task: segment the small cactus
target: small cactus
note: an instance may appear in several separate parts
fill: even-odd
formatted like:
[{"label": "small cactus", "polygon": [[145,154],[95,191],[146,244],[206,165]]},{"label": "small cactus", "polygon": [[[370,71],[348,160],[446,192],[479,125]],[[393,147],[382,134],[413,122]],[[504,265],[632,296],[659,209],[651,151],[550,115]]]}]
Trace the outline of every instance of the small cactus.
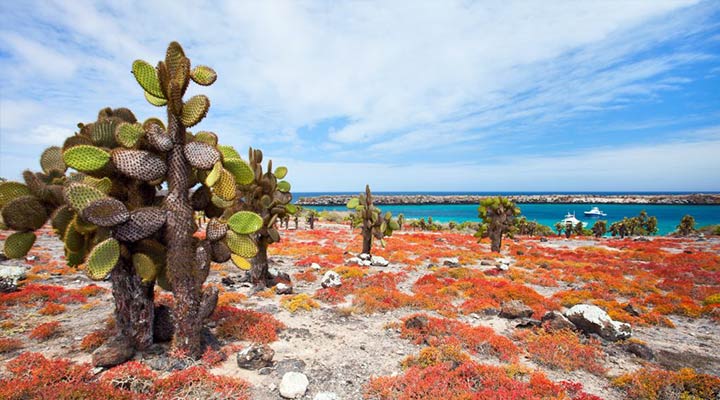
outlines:
[{"label": "small cactus", "polygon": [[396,220],[392,219],[392,214],[389,212],[382,214],[380,209],[373,205],[372,194],[368,185],[366,185],[365,193],[349,200],[346,207],[355,211],[354,219],[358,222],[361,227],[363,239],[362,253],[371,254],[373,237],[379,240],[384,247],[384,237],[391,236],[394,231],[400,228]]}]

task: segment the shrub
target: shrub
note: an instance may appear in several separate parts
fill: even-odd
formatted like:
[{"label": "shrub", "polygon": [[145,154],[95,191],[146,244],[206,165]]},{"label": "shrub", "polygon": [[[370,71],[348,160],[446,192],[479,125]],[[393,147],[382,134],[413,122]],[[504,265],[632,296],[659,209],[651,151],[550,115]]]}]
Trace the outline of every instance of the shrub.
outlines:
[{"label": "shrub", "polygon": [[720,394],[720,378],[713,376],[697,373],[693,370],[687,368],[674,372],[664,370],[651,366],[642,368],[634,372],[620,376],[614,380],[613,384],[625,390],[628,399],[639,400],[688,399],[688,400],[717,398]]},{"label": "shrub", "polygon": [[319,304],[311,298],[308,294],[303,293],[292,296],[285,296],[281,301],[282,307],[293,313],[301,309],[306,311],[310,311],[315,308],[319,308]]},{"label": "shrub", "polygon": [[57,321],[54,321],[45,323],[39,325],[30,332],[28,336],[33,339],[44,341],[54,336],[59,330],[61,324]]},{"label": "shrub", "polygon": [[238,340],[246,340],[261,343],[268,343],[277,340],[277,332],[284,329],[284,325],[269,314],[263,313],[226,306],[217,307],[211,319],[217,323],[216,334],[222,338],[232,338]]},{"label": "shrub", "polygon": [[155,386],[156,392],[156,398],[165,400],[176,399],[207,399],[211,398],[220,399],[250,399],[250,387],[248,383],[239,379],[228,377],[218,376],[211,374],[206,370],[198,366],[194,366],[185,370],[174,372],[168,376],[157,381]]},{"label": "shrub", "polygon": [[18,349],[22,347],[22,341],[18,340],[19,339],[4,338],[0,338],[0,354],[13,351]]},{"label": "shrub", "polygon": [[103,344],[111,335],[111,331],[107,329],[101,329],[92,332],[86,335],[81,341],[80,345],[80,349],[87,352],[92,352]]},{"label": "shrub", "polygon": [[39,313],[43,315],[57,315],[64,312],[66,309],[64,305],[60,304],[53,303],[47,302],[44,307],[39,310]]},{"label": "shrub", "polygon": [[518,331],[515,335],[526,343],[528,352],[534,361],[552,368],[570,371],[582,369],[595,374],[601,374],[606,371],[602,363],[605,354],[596,340],[592,339],[586,344],[582,343],[580,337],[574,332],[566,329],[550,332],[541,329],[532,331]]}]

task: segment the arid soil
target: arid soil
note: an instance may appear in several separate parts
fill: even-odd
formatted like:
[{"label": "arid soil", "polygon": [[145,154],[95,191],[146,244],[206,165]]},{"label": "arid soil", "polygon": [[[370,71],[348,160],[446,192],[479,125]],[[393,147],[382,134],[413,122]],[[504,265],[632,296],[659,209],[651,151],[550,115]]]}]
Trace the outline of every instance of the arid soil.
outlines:
[{"label": "arid soil", "polygon": [[[372,377],[401,375],[403,370],[401,363],[406,357],[417,354],[426,346],[401,337],[402,320],[419,312],[438,318],[453,318],[470,325],[492,328],[496,334],[509,338],[522,350],[515,365],[544,372],[553,382],[569,381],[582,383],[584,391],[604,399],[626,399],[623,390],[611,383],[613,378],[652,364],[672,371],[687,367],[706,374],[720,377],[720,326],[717,315],[706,309],[684,315],[676,310],[662,313],[667,322],[632,324],[634,340],[652,350],[655,358],[650,362],[626,351],[626,342],[597,341],[603,355],[599,360],[605,371],[592,373],[580,368],[559,368],[546,365],[528,354],[516,333],[528,328],[517,327],[523,320],[502,318],[495,312],[464,312],[460,307],[467,299],[455,296],[450,304],[458,310],[424,308],[413,305],[372,309],[355,297],[357,292],[351,292],[338,304],[317,300],[315,309],[290,312],[281,302],[288,297],[275,294],[270,290],[254,294],[249,284],[241,282],[244,273],[229,263],[213,266],[208,283],[219,285],[224,293],[240,293],[245,296],[234,306],[271,314],[285,325],[277,340],[268,344],[275,352],[272,366],[257,371],[238,368],[234,352],[225,361],[208,368],[214,374],[240,378],[251,383],[253,399],[280,399],[278,387],[284,373],[296,370],[309,378],[308,390],[302,398],[312,399],[321,392],[335,393],[339,399],[361,399]],[[388,249],[376,251],[390,262],[386,267],[362,267],[366,277],[380,272],[398,274],[397,292],[417,297],[416,282],[428,274],[463,269],[522,284],[547,299],[581,288],[581,283],[553,273],[553,265],[528,268],[525,252],[534,253],[544,249],[570,254],[591,247],[607,252],[629,251],[611,240],[549,238],[545,243],[534,237],[505,242],[504,254],[492,254],[486,244],[460,246],[456,243],[474,243],[469,234],[398,232],[388,241]],[[0,377],[6,362],[24,352],[39,352],[47,356],[67,358],[79,363],[91,361],[91,353],[79,348],[84,337],[105,325],[113,310],[109,282],[94,282],[106,290],[83,303],[66,305],[65,310],[55,315],[41,315],[42,303],[0,308],[5,314],[0,331],[0,338],[20,339],[22,348],[0,353]],[[294,294],[316,295],[324,272],[341,267],[358,251],[357,231],[351,233],[346,226],[320,223],[315,230],[281,230],[285,238],[271,250],[271,266],[293,277]],[[63,267],[61,242],[46,229],[30,254],[30,260],[4,260],[0,264],[26,267],[28,277],[22,284],[60,285],[67,288],[80,289],[92,283],[83,273]],[[702,242],[689,239],[662,239],[663,249],[652,250],[662,255],[696,253],[707,254],[712,263],[717,261],[720,239],[711,238]],[[46,340],[30,339],[27,334],[40,323],[60,321],[60,332]],[[168,345],[162,344],[152,352],[136,355],[135,359],[157,367]],[[494,355],[470,352],[471,359],[483,364],[508,365]],[[221,339],[220,344],[248,346],[250,342]],[[626,239],[629,246],[653,245],[653,241],[641,242]],[[632,294],[618,294],[618,302],[625,304]],[[295,278],[303,272],[317,279],[312,281]],[[415,257],[411,245],[401,248],[392,243],[415,243]],[[717,273],[720,265],[698,266]],[[555,276],[553,284],[534,278]],[[325,256],[317,251],[333,248],[334,254]],[[539,319],[537,311],[532,318]]]}]

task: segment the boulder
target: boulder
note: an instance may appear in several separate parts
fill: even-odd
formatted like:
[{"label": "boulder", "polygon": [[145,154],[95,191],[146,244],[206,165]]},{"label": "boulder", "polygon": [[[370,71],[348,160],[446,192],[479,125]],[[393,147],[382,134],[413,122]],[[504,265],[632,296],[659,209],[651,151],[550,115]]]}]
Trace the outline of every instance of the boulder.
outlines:
[{"label": "boulder", "polygon": [[310,266],[311,269],[317,271],[321,270],[322,268],[319,264],[315,263],[312,263]]},{"label": "boulder", "polygon": [[453,257],[455,258],[450,258],[443,261],[443,266],[446,266],[450,268],[456,268],[461,266],[457,257]]},{"label": "boulder", "polygon": [[564,314],[574,325],[587,334],[596,334],[605,339],[611,341],[615,341],[629,338],[632,333],[631,327],[628,323],[623,323],[612,320],[606,312],[597,306],[584,304],[579,304],[574,306]]},{"label": "boulder", "polygon": [[276,284],[276,293],[279,294],[292,294],[293,292],[293,287],[291,284],[281,283],[283,282]]},{"label": "boulder", "polygon": [[123,363],[133,357],[135,353],[133,346],[125,339],[117,337],[100,346],[100,347],[93,352],[92,357],[92,365],[95,367],[109,368]]},{"label": "boulder", "polygon": [[358,255],[358,258],[361,260],[371,260],[371,255],[367,253],[362,253]]},{"label": "boulder", "polygon": [[576,329],[575,325],[566,318],[562,313],[555,311],[550,311],[545,313],[541,319],[543,325],[547,331],[553,331],[565,329],[572,330]]},{"label": "boulder", "polygon": [[647,360],[654,360],[654,353],[651,348],[644,344],[636,342],[629,342],[624,347],[626,351],[642,359]]},{"label": "boulder", "polygon": [[502,304],[501,309],[499,316],[503,318],[511,319],[522,318],[528,318],[533,314],[533,310],[521,301],[517,300],[513,300]]},{"label": "boulder", "polygon": [[271,365],[275,352],[266,344],[254,344],[242,350],[237,355],[237,363],[240,368],[251,370],[259,369]]},{"label": "boulder", "polygon": [[372,266],[381,267],[385,267],[389,265],[389,263],[387,260],[380,256],[372,256],[370,260]]},{"label": "boulder", "polygon": [[19,280],[25,279],[26,275],[25,267],[15,266],[0,266],[0,293],[7,293],[12,292],[17,290],[17,284]]},{"label": "boulder", "polygon": [[321,286],[324,288],[331,288],[338,287],[342,285],[342,281],[340,275],[334,271],[327,271],[323,276],[321,280]]},{"label": "boulder", "polygon": [[288,372],[283,375],[279,388],[280,395],[284,398],[291,399],[295,399],[303,396],[305,393],[309,384],[308,378],[304,374],[297,372]]}]

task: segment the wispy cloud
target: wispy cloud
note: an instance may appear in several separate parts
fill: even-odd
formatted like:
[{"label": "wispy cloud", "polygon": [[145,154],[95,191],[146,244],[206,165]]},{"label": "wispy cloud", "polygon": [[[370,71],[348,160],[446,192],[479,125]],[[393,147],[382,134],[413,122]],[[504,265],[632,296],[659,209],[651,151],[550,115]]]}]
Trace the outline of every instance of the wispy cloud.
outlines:
[{"label": "wispy cloud", "polygon": [[[716,79],[719,6],[711,1],[655,1],[622,3],[621,13],[616,2],[373,2],[220,1],[212,4],[170,1],[95,2],[47,0],[0,4],[0,157],[0,175],[16,177],[23,168],[33,167],[42,148],[74,129],[76,122],[93,120],[98,109],[107,106],[129,106],[143,119],[160,113],[145,102],[129,71],[134,58],[156,62],[171,39],[180,41],[194,62],[214,66],[220,77],[213,87],[191,89],[209,95],[213,105],[201,129],[217,131],[224,142],[243,148],[249,145],[260,146],[273,158],[292,156],[290,168],[352,173],[368,170],[357,166],[340,167],[341,162],[363,160],[387,174],[388,159],[402,166],[391,174],[395,183],[404,182],[400,171],[422,170],[425,161],[456,172],[455,162],[476,164],[476,159],[499,160],[512,151],[520,153],[519,160],[546,160],[569,142],[578,147],[605,125],[646,124],[652,119],[644,115],[625,121],[605,121],[612,115],[641,105],[660,103],[705,79]],[[665,116],[674,121],[715,126],[719,121],[700,106],[681,115]],[[612,140],[621,150],[639,144],[631,135],[616,134]],[[313,187],[315,181],[303,173],[295,188]],[[21,162],[7,162],[11,154],[25,156]],[[324,189],[334,189],[330,181],[322,180]],[[329,120],[341,120],[343,124],[327,125]]]}]

